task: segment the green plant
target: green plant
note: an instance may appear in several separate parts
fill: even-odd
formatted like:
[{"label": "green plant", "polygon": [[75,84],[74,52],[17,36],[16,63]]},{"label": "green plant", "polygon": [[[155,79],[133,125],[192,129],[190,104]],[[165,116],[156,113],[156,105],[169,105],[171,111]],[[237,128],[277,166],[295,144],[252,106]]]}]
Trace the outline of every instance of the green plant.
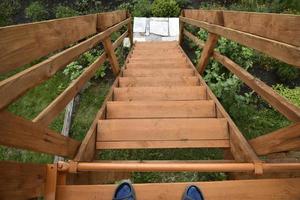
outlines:
[{"label": "green plant", "polygon": [[158,17],[178,17],[180,13],[180,8],[175,0],[154,0],[154,1],[152,4],[151,8],[153,16]]},{"label": "green plant", "polygon": [[80,15],[78,14],[80,13],[75,10],[67,6],[64,6],[60,5],[56,7],[55,10],[55,14],[56,18],[72,17],[73,16]]},{"label": "green plant", "polygon": [[101,1],[97,0],[76,0],[75,4],[76,10],[80,12],[82,14],[87,14],[100,12],[104,9],[101,8],[103,7]]},{"label": "green plant", "polygon": [[18,10],[21,7],[20,2],[19,0],[2,0],[0,3],[0,26],[4,26],[8,25],[12,23],[12,17]]},{"label": "green plant", "polygon": [[300,70],[295,67],[289,65],[284,63],[282,63],[278,65],[274,68],[276,68],[276,72],[278,76],[279,76],[282,81],[292,81],[298,78],[299,78],[300,74]]},{"label": "green plant", "polygon": [[276,86],[273,86],[273,90],[274,88],[279,94],[283,96],[289,100],[297,106],[300,107],[300,87],[296,87],[293,89],[288,88],[281,84],[277,84]]},{"label": "green plant", "polygon": [[25,10],[25,14],[27,18],[32,20],[33,21],[37,21],[46,20],[48,18],[49,14],[48,12],[42,3],[38,1],[34,1],[36,2],[32,2]]},{"label": "green plant", "polygon": [[78,77],[80,76],[83,71],[83,66],[81,65],[76,61],[75,61],[71,63],[63,70],[63,72],[65,75],[70,77],[70,80],[74,80]]},{"label": "green plant", "polygon": [[148,0],[136,0],[134,1],[133,12],[133,16],[138,17],[150,17],[151,15],[151,2]]}]

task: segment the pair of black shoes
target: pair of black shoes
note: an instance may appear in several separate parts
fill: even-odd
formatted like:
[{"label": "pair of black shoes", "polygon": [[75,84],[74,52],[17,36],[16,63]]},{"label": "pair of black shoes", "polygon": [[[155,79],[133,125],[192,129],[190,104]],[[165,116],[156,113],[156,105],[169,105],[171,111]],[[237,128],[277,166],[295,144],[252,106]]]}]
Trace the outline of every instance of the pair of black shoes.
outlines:
[{"label": "pair of black shoes", "polygon": [[[136,200],[135,192],[131,182],[129,181],[124,181],[120,183],[117,188],[114,195],[113,200]],[[191,185],[192,186],[188,186],[185,190],[182,197],[182,200],[204,200],[204,198],[200,190],[197,186]]]}]

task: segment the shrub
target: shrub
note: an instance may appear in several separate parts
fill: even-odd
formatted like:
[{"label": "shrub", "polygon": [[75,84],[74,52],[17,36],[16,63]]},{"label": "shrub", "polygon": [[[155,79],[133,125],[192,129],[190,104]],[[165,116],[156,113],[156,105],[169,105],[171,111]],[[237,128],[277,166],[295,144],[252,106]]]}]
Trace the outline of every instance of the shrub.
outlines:
[{"label": "shrub", "polygon": [[20,7],[20,4],[19,0],[2,0],[0,3],[0,26],[4,26],[8,25],[12,23],[12,17]]},{"label": "shrub", "polygon": [[75,10],[69,7],[60,5],[58,6],[57,6],[55,10],[55,14],[56,18],[72,17],[73,16],[79,15],[79,13]]},{"label": "shrub", "polygon": [[151,4],[149,0],[137,0],[134,2],[133,11],[133,16],[138,17],[150,17],[151,15]]},{"label": "shrub", "polygon": [[178,17],[180,13],[180,8],[175,0],[154,0],[154,1],[151,7],[153,16],[158,17]]},{"label": "shrub", "polygon": [[76,8],[76,10],[80,12],[82,14],[87,14],[100,12],[104,9],[101,8],[103,7],[101,1],[97,0],[76,0],[75,4]]},{"label": "shrub", "polygon": [[297,88],[292,89],[285,87],[281,84],[279,84],[273,87],[279,94],[283,96],[289,100],[297,106],[300,107],[300,87],[295,87]]},{"label": "shrub", "polygon": [[45,8],[40,2],[36,1],[34,2],[32,2],[25,10],[25,14],[27,18],[32,20],[33,21],[37,21],[46,20],[48,17],[48,12]]}]

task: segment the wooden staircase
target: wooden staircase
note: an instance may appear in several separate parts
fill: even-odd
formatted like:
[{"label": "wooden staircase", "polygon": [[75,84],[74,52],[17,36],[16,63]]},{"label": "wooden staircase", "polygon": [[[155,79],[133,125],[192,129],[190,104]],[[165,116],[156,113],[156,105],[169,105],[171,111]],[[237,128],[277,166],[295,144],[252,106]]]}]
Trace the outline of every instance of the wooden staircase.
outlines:
[{"label": "wooden staircase", "polygon": [[149,43],[137,43],[134,48],[132,53],[129,58],[125,68],[119,78],[119,84],[113,90],[113,100],[106,103],[106,118],[99,121],[97,131],[97,141],[96,145],[97,149],[137,149],[160,148],[229,148],[229,139],[227,123],[226,119],[217,117],[216,108],[214,101],[207,98],[205,86],[201,85],[195,70],[188,63],[176,42],[151,42]]}]

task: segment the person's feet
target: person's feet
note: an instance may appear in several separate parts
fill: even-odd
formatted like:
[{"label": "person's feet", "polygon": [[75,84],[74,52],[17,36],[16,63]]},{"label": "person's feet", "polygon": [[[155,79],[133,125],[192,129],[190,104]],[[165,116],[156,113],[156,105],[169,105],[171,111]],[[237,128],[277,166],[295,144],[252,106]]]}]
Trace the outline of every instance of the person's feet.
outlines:
[{"label": "person's feet", "polygon": [[113,199],[114,200],[135,200],[135,192],[133,187],[130,181],[126,180],[120,183],[116,189]]},{"label": "person's feet", "polygon": [[184,192],[182,200],[204,200],[204,198],[200,190],[197,186],[191,185],[192,186],[188,186]]}]

